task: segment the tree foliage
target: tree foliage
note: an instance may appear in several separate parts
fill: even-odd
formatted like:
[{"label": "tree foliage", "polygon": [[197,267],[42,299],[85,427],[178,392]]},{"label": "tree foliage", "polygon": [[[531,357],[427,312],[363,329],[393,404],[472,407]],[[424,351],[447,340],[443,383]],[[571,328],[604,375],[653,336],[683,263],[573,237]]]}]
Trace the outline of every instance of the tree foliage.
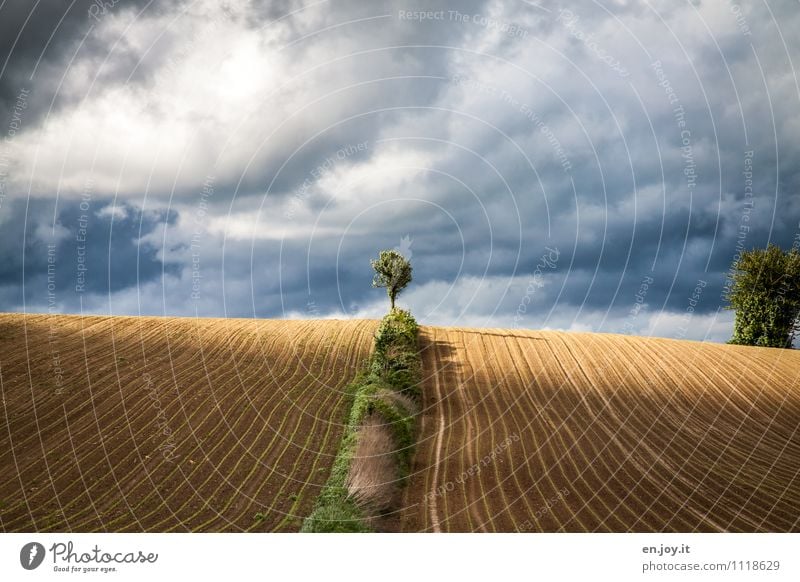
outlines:
[{"label": "tree foliage", "polygon": [[726,296],[730,309],[736,309],[734,333],[729,343],[745,345],[791,348],[800,323],[800,252],[795,248],[786,253],[777,246],[770,244],[767,249],[755,249],[744,252],[734,264],[732,282]]},{"label": "tree foliage", "polygon": [[401,254],[394,250],[385,250],[380,252],[379,256],[377,260],[371,260],[371,264],[375,272],[373,280],[373,287],[386,288],[391,305],[391,309],[394,310],[396,296],[412,281],[412,268],[410,262]]}]

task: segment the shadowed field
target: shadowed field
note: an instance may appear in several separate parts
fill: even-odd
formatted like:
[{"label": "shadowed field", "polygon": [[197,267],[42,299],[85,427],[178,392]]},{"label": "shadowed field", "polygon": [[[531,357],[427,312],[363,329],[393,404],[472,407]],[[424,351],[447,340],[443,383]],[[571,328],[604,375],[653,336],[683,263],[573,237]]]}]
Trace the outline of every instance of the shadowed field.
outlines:
[{"label": "shadowed field", "polygon": [[800,354],[796,351],[733,346],[602,334],[460,329],[423,327],[424,406],[420,437],[402,519],[404,531],[615,531],[800,531]]}]

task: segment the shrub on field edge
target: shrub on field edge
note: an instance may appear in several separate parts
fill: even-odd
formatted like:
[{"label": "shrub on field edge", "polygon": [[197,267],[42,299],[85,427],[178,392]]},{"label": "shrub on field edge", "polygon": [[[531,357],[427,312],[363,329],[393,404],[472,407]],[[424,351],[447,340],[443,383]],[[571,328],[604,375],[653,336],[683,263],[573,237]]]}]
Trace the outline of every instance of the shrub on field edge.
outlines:
[{"label": "shrub on field edge", "polygon": [[417,383],[420,370],[420,361],[417,340],[419,327],[415,319],[408,311],[400,309],[394,309],[383,318],[375,336],[375,349],[372,359],[370,371],[385,382],[400,391],[414,396],[418,395],[418,388]]},{"label": "shrub on field edge", "polygon": [[[394,308],[382,320],[375,335],[374,351],[366,367],[347,388],[352,398],[344,435],[329,478],[318,499],[311,515],[305,520],[301,532],[347,532],[370,531],[366,521],[372,516],[364,514],[377,510],[382,511],[389,508],[370,506],[370,496],[363,494],[364,475],[369,475],[368,481],[375,482],[375,471],[387,472],[389,464],[376,457],[375,466],[369,466],[370,455],[361,450],[357,469],[362,475],[351,475],[360,434],[368,434],[363,431],[367,418],[373,426],[376,418],[381,420],[380,430],[387,429],[392,440],[393,474],[379,476],[384,481],[401,485],[408,476],[415,438],[417,404],[415,400],[418,390],[420,367],[417,339],[419,326],[409,311]],[[389,497],[381,492],[381,500]]]}]

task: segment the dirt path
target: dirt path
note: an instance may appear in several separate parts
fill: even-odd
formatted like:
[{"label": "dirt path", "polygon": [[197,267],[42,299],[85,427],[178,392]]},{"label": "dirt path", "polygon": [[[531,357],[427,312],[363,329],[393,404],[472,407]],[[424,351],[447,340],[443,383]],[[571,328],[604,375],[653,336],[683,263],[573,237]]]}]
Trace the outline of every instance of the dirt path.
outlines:
[{"label": "dirt path", "polygon": [[442,404],[442,396],[440,384],[439,358],[438,353],[432,358],[433,374],[433,380],[435,395],[437,402],[437,413],[438,421],[437,426],[433,473],[431,485],[428,493],[430,501],[429,505],[431,525],[434,532],[440,533],[441,529],[438,515],[437,498],[437,492],[439,485],[439,472],[441,464],[442,447],[445,431],[445,416]]}]

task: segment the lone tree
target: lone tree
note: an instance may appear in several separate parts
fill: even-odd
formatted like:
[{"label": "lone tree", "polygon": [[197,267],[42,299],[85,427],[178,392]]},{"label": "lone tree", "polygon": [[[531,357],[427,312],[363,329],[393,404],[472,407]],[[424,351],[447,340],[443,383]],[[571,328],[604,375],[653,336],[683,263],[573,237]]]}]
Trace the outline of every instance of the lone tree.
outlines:
[{"label": "lone tree", "polygon": [[412,267],[409,261],[401,254],[394,250],[385,250],[380,252],[379,256],[377,260],[371,260],[371,265],[375,271],[372,286],[378,288],[385,287],[391,303],[391,309],[394,310],[396,296],[412,281]]},{"label": "lone tree", "polygon": [[800,324],[800,254],[796,248],[784,253],[778,246],[770,244],[767,249],[756,249],[744,252],[733,265],[732,283],[726,294],[730,309],[736,309],[734,333],[729,343],[735,344],[787,348],[791,348]]}]

